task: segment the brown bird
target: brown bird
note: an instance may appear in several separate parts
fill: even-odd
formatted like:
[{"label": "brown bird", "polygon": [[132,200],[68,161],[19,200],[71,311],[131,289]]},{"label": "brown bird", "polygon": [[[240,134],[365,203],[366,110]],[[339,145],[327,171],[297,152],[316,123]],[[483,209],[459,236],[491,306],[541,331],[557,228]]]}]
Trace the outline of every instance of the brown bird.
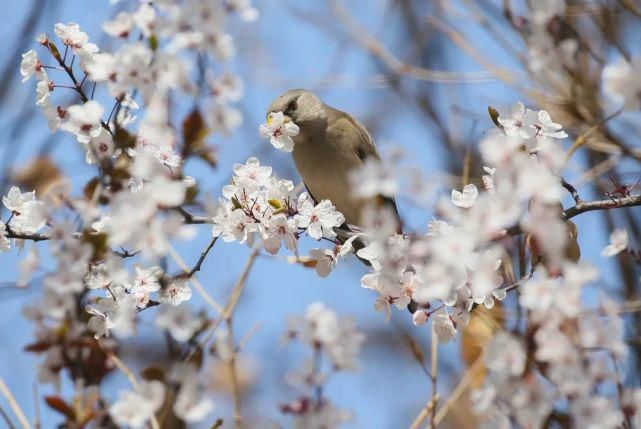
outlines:
[{"label": "brown bird", "polygon": [[348,225],[362,226],[364,209],[369,204],[388,207],[397,219],[397,232],[400,232],[401,224],[394,199],[381,196],[368,201],[354,196],[351,191],[352,186],[349,179],[350,172],[361,168],[365,160],[371,157],[380,159],[374,143],[370,135],[363,125],[349,114],[324,104],[315,94],[303,89],[293,89],[284,93],[271,103],[267,111],[268,115],[273,112],[281,112],[300,128],[299,134],[293,137],[294,143],[293,157],[298,171],[310,194],[317,201],[328,199],[333,203],[338,211],[342,212]]}]

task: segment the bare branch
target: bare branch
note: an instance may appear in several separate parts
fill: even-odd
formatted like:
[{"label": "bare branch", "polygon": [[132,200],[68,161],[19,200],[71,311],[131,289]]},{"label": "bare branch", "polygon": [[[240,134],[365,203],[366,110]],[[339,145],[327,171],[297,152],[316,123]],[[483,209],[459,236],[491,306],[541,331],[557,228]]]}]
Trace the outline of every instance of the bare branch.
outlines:
[{"label": "bare branch", "polygon": [[179,212],[183,216],[185,223],[190,224],[209,224],[213,223],[213,219],[211,217],[201,216],[194,215],[188,212],[182,207],[176,207],[175,210]]},{"label": "bare branch", "polygon": [[339,20],[343,23],[346,30],[356,42],[378,59],[395,74],[407,76],[416,79],[444,83],[459,83],[482,82],[494,81],[494,78],[489,74],[484,72],[478,73],[462,73],[432,70],[415,66],[402,62],[388,50],[377,40],[372,36],[355,20],[350,15],[345,7],[340,1],[334,0],[328,0],[332,10]]},{"label": "bare branch", "polygon": [[581,198],[580,197],[576,188],[565,180],[565,179],[561,177],[560,180],[561,184],[572,196],[576,204],[581,204],[582,202]]},{"label": "bare branch", "polygon": [[11,392],[8,388],[3,379],[0,376],[0,392],[5,398],[10,408],[11,408],[23,429],[30,429],[31,427],[22,409],[17,402],[15,398]]},{"label": "bare branch", "polygon": [[206,248],[202,251],[200,256],[197,262],[193,268],[188,272],[188,276],[189,278],[193,277],[196,272],[200,271],[202,263],[203,263],[209,252],[212,248],[216,242],[218,238],[218,236],[212,238]]},{"label": "bare branch", "polygon": [[[635,195],[633,196],[586,202],[582,201],[574,206],[564,210],[561,214],[562,219],[566,221],[574,217],[586,212],[598,210],[606,210],[627,207],[641,206],[641,195]],[[515,236],[524,233],[519,225],[515,225],[503,231],[503,232],[495,238],[500,239],[509,236]]]}]

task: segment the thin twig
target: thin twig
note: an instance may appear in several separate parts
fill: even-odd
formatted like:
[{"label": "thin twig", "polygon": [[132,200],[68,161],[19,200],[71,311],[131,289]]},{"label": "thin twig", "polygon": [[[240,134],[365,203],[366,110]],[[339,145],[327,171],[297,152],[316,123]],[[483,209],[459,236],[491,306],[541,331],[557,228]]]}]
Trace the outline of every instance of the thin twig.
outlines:
[{"label": "thin twig", "polygon": [[488,57],[477,51],[469,41],[459,32],[444,22],[433,16],[428,16],[427,22],[449,37],[452,42],[458,46],[469,55],[478,63],[484,67],[500,80],[508,84],[513,84],[517,78],[508,71],[502,68],[497,66],[490,61]]},{"label": "thin twig", "polygon": [[[140,386],[133,372],[130,368],[128,368],[124,362],[120,359],[112,352],[106,349],[101,346],[102,350],[108,355],[110,360],[114,363],[119,370],[125,374],[133,388],[139,392]],[[153,429],[160,429],[160,426],[156,418],[155,414],[152,413],[150,417],[150,422]]]},{"label": "thin twig", "polygon": [[[250,255],[245,265],[241,274],[233,288],[228,301],[224,308],[220,311],[221,317],[216,320],[210,327],[204,337],[185,358],[185,362],[189,362],[203,346],[205,344],[209,341],[216,331],[221,322],[230,318],[236,306],[241,295],[249,273],[256,259],[260,253],[258,249],[254,249]],[[192,279],[193,282],[196,279]]]},{"label": "thin twig", "polygon": [[482,353],[469,368],[457,386],[447,399],[444,405],[438,410],[433,424],[438,428],[439,425],[446,416],[452,407],[471,382],[476,371],[483,363]]},{"label": "thin twig", "polygon": [[211,217],[201,216],[194,215],[188,212],[182,207],[176,207],[175,210],[179,212],[183,216],[185,223],[190,224],[209,224],[213,223],[213,219]]},{"label": "thin twig", "polygon": [[432,402],[434,403],[431,409],[430,429],[434,429],[436,426],[435,422],[436,414],[436,407],[438,403],[437,383],[438,367],[438,338],[435,331],[433,322],[432,324],[431,347],[431,368],[432,392]]},{"label": "thin twig", "polygon": [[25,414],[15,399],[15,398],[11,392],[8,388],[1,376],[0,378],[0,391],[7,401],[8,404],[14,413],[20,424],[23,429],[30,429],[31,427],[27,419]]},{"label": "thin twig", "polygon": [[560,178],[561,184],[572,196],[576,204],[581,204],[582,202],[577,190],[574,186],[569,183],[562,177]]},{"label": "thin twig", "polygon": [[444,83],[457,83],[486,82],[495,80],[489,74],[484,72],[476,73],[462,73],[432,70],[415,66],[402,62],[388,50],[377,40],[372,36],[350,15],[345,7],[340,1],[334,0],[329,0],[330,7],[336,16],[343,24],[346,30],[358,44],[379,60],[389,69],[395,74],[407,76],[420,80]]},{"label": "thin twig", "polygon": [[7,413],[0,404],[0,414],[7,425],[7,428],[12,429],[16,429],[15,425],[12,423]]},{"label": "thin twig", "polygon": [[[610,356],[612,360],[614,369],[615,371],[617,392],[618,394],[619,405],[623,410],[624,406],[623,402],[624,390],[621,375],[617,361],[617,359],[613,352],[609,352]],[[630,420],[628,413],[625,413],[625,422],[624,429],[630,429],[633,427]]]},{"label": "thin twig", "polygon": [[[435,398],[431,398],[426,404],[421,411],[414,420],[410,426],[410,429],[417,429],[420,427],[427,417],[431,415],[436,407],[436,402]],[[437,394],[436,399],[438,401],[438,396]]]},{"label": "thin twig", "polygon": [[[210,295],[202,285],[194,276],[190,276],[188,279],[191,284],[193,285],[196,290],[203,298],[218,314],[222,314],[224,312],[224,308]],[[176,250],[170,244],[169,249],[169,253],[172,258],[177,264],[185,273],[189,274],[191,270]]]},{"label": "thin twig", "polygon": [[34,424],[33,422],[34,429],[41,429],[41,418],[40,405],[39,396],[38,383],[34,381],[32,391],[33,391],[34,409]]},{"label": "thin twig", "polygon": [[238,381],[238,377],[236,363],[236,357],[237,353],[233,337],[233,320],[230,316],[226,321],[228,333],[228,345],[230,352],[230,356],[228,362],[232,389],[233,401],[234,417],[235,427],[240,428],[242,423],[241,406],[240,390]]},{"label": "thin twig", "polygon": [[188,276],[189,278],[193,277],[196,272],[200,271],[202,263],[203,263],[209,252],[212,248],[216,242],[218,238],[218,236],[212,238],[206,248],[202,251],[200,256],[197,262],[193,268],[189,271]]}]

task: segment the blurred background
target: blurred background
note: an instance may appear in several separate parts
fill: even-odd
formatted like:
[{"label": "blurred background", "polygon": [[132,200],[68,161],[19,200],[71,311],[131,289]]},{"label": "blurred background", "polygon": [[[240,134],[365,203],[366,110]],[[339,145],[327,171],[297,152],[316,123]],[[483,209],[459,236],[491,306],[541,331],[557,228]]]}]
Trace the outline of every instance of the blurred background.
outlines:
[{"label": "blurred background", "polygon": [[[303,87],[315,91],[326,103],[350,113],[366,125],[383,154],[403,150],[405,166],[422,170],[430,190],[427,201],[461,187],[460,178],[466,157],[471,157],[471,177],[480,177],[475,146],[492,125],[487,106],[505,109],[520,99],[529,106],[548,109],[556,122],[562,123],[572,138],[578,136],[616,110],[602,101],[599,85],[600,67],[618,55],[617,43],[627,52],[638,48],[639,18],[623,1],[568,2],[568,10],[553,31],[586,38],[601,63],[579,49],[575,63],[552,77],[534,70],[527,58],[526,31],[518,25],[527,3],[493,0],[385,0],[319,1],[253,0],[261,15],[256,23],[233,22],[228,29],[235,39],[237,54],[229,63],[215,65],[217,71],[231,70],[243,79],[246,93],[240,103],[244,123],[229,137],[214,135],[207,140],[216,147],[217,168],[192,160],[185,169],[200,182],[201,190],[216,199],[230,178],[232,165],[255,155],[283,178],[299,181],[292,159],[258,137],[258,128],[272,99],[287,89]],[[284,381],[286,373],[299,365],[307,352],[295,345],[281,346],[288,316],[302,314],[309,303],[319,300],[342,315],[351,315],[367,336],[357,373],[340,373],[330,380],[326,393],[335,404],[352,412],[355,418],[346,427],[393,428],[408,427],[431,396],[431,384],[408,346],[414,341],[429,361],[430,329],[413,327],[407,313],[394,311],[390,322],[373,310],[374,294],[359,285],[366,268],[352,257],[327,278],[319,278],[313,270],[262,256],[252,270],[235,319],[238,338],[252,332],[241,354],[241,370],[247,381],[243,396],[244,417],[259,427],[269,427],[273,422],[289,428],[291,420],[280,413],[278,405],[295,399],[299,394]],[[110,51],[112,40],[102,33],[101,24],[127,5],[95,0],[1,1],[5,24],[0,29],[4,47],[0,52],[0,188],[4,196],[9,186],[49,174],[64,175],[80,186],[92,177],[92,170],[84,161],[84,152],[69,134],[50,134],[44,117],[35,106],[33,82],[20,84],[20,54],[34,47],[37,32],[52,33],[56,22],[77,21],[103,51]],[[15,288],[20,253],[15,248],[0,257],[0,374],[30,417],[40,408],[44,428],[54,427],[60,416],[33,398],[39,357],[22,349],[33,340],[33,325],[22,317],[22,309],[39,295],[41,277],[48,269],[45,249],[40,274],[26,289]],[[638,115],[625,113],[593,136],[609,144],[603,151],[589,144],[577,152],[566,171],[565,179],[575,184],[584,199],[603,199],[610,174],[627,184],[641,178],[636,157],[623,155],[617,166],[586,177],[583,173],[626,148],[640,149]],[[639,274],[631,264],[598,256],[614,226],[626,227],[638,244],[641,208],[593,213],[576,217],[583,258],[594,262],[603,271],[601,289],[626,299],[636,298]],[[197,277],[219,302],[225,301],[249,254],[248,247],[218,242]],[[123,341],[118,355],[139,370],[138,363],[163,360],[164,338],[152,324],[153,310],[144,312],[137,335]],[[441,397],[446,397],[466,370],[461,337],[439,349]],[[423,231],[433,215],[428,206],[400,197],[399,210],[408,230]],[[633,315],[626,319],[632,350],[625,373],[639,384],[639,320]],[[210,239],[210,226],[199,225],[194,241],[175,245],[190,266]],[[214,415],[230,420],[231,408],[222,379]],[[450,427],[474,427],[468,409],[460,408],[448,422]],[[129,383],[116,372],[106,382],[112,397]],[[34,167],[34,159],[49,158],[58,171]],[[40,395],[54,392],[51,386],[39,386]],[[589,116],[571,106],[588,105]],[[191,303],[206,308],[196,293]],[[507,315],[514,300],[509,297],[504,306]],[[595,300],[599,293],[596,287],[586,299]],[[315,244],[303,239],[303,252]],[[71,390],[68,380],[63,385],[63,392]],[[468,342],[482,334],[474,331]]]}]

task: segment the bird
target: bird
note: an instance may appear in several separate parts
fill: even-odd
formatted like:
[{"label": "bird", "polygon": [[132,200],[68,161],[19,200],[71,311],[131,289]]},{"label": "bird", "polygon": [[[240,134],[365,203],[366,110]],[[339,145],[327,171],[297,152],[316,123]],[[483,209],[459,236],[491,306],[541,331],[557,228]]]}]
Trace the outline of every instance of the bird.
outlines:
[{"label": "bird", "polygon": [[369,205],[388,208],[397,221],[396,232],[401,233],[401,223],[396,204],[393,198],[381,196],[368,200],[356,197],[349,191],[352,187],[349,176],[351,172],[360,169],[369,158],[380,159],[379,155],[371,135],[359,121],[349,114],[323,103],[316,95],[306,89],[293,89],[285,92],[274,100],[267,109],[267,116],[276,112],[282,112],[286,119],[291,121],[299,127],[299,133],[293,137],[294,147],[292,154],[297,169],[310,195],[315,201],[330,200],[339,212],[345,216],[345,227],[355,226],[363,228],[365,208]]}]

